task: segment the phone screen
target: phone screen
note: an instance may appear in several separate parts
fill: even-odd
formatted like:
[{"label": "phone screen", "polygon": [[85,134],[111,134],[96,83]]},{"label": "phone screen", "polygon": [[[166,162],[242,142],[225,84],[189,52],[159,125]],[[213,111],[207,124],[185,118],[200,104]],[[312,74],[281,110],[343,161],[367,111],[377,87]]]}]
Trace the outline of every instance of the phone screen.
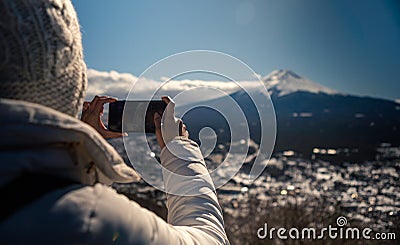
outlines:
[{"label": "phone screen", "polygon": [[136,132],[155,133],[154,117],[154,113],[157,112],[162,116],[163,112],[167,105],[164,101],[160,100],[152,100],[150,101],[117,101],[109,104],[108,126],[109,130],[118,132],[122,132],[122,122],[124,119],[124,132]]}]

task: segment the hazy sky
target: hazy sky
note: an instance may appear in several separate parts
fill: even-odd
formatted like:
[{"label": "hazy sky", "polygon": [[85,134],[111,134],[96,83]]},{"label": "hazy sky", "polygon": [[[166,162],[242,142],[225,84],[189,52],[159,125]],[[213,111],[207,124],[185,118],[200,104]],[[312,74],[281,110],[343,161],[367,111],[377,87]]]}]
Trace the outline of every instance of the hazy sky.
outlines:
[{"label": "hazy sky", "polygon": [[147,67],[160,59],[178,52],[196,49],[216,50],[232,55],[240,59],[261,75],[265,75],[276,69],[289,69],[318,83],[346,93],[396,99],[400,99],[400,1],[368,0],[329,1],[311,0],[278,0],[240,1],[227,0],[221,1],[210,0],[204,1],[143,1],[121,0],[116,1],[94,0],[73,0],[82,27],[85,58],[89,68],[108,71],[113,70],[140,75]]}]

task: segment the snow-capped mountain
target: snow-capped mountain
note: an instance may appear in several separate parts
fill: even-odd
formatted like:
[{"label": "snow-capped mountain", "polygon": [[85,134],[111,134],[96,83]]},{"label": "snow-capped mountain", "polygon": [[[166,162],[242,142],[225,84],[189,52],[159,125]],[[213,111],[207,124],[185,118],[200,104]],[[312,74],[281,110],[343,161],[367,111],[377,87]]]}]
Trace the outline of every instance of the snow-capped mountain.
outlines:
[{"label": "snow-capped mountain", "polygon": [[[310,156],[314,148],[356,149],[359,158],[371,159],[375,157],[375,149],[382,143],[396,146],[400,145],[400,107],[398,103],[388,100],[366,97],[362,97],[343,94],[302,77],[288,70],[277,70],[263,78],[272,100],[276,115],[277,125],[277,136],[274,150],[277,152],[287,150],[293,150],[306,156]],[[198,108],[184,115],[183,119],[188,127],[191,137],[196,140],[202,127],[210,127],[218,132],[218,142],[222,143],[230,139],[230,131],[224,118],[219,113],[208,108]],[[252,95],[244,91],[238,91],[229,95],[241,108],[249,124],[250,136],[257,144],[260,140],[261,128],[258,112],[253,103],[254,96],[260,99],[268,100],[268,96],[261,91],[253,91]],[[210,101],[210,105],[220,105],[225,103],[225,97]]]},{"label": "snow-capped mountain", "polygon": [[312,81],[306,78],[304,78],[293,72],[293,71],[281,69],[282,70],[277,70],[273,71],[262,79],[266,87],[271,95],[277,96],[281,96],[285,95],[299,91],[303,91],[313,93],[339,94],[339,92]]}]

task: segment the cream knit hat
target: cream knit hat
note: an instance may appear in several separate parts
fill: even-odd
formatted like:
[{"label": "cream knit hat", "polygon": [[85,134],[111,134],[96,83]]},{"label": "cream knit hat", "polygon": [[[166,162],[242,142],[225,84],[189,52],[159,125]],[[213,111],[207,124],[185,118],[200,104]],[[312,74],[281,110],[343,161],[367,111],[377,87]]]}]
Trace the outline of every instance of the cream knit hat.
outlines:
[{"label": "cream knit hat", "polygon": [[86,68],[83,58],[81,35],[79,25],[75,11],[70,0],[0,0],[0,98],[17,99],[36,103],[47,106],[72,116],[76,117],[83,102],[87,85]]}]

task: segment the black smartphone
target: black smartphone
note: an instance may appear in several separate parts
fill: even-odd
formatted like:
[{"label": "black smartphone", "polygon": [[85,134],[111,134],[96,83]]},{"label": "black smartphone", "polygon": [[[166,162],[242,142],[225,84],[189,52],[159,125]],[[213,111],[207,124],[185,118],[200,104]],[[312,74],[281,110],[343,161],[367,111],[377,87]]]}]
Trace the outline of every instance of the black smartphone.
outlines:
[{"label": "black smartphone", "polygon": [[112,131],[118,132],[122,132],[122,122],[124,119],[124,132],[136,132],[155,133],[154,116],[155,112],[157,112],[162,116],[163,113],[167,105],[164,101],[160,100],[153,100],[149,101],[117,101],[109,104],[108,125],[108,129]]}]

